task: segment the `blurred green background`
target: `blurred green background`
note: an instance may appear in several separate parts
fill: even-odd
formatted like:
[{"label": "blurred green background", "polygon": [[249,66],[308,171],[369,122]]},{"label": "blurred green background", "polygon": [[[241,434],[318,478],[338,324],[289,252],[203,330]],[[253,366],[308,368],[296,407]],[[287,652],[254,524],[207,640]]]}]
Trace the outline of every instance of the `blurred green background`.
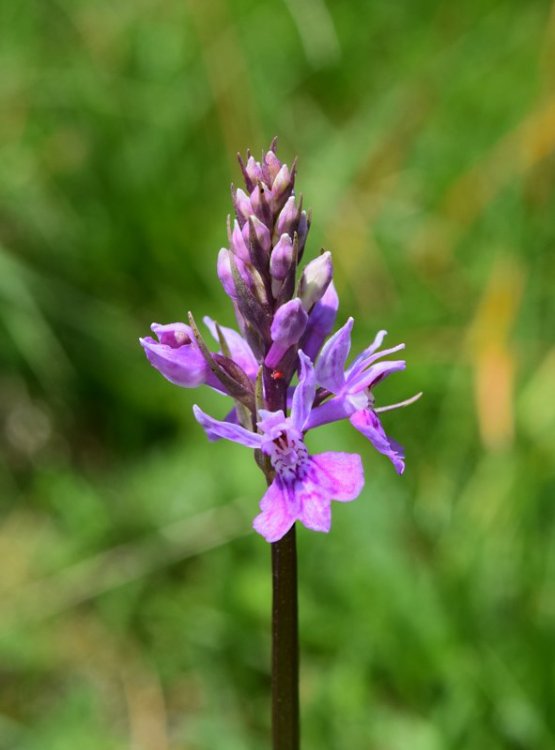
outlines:
[{"label": "blurred green background", "polygon": [[256,154],[277,134],[284,161],[300,156],[298,186],[315,215],[306,257],[325,247],[334,252],[342,320],[354,314],[357,348],[385,326],[391,344],[406,341],[409,369],[378,388],[380,404],[426,392],[417,406],[383,416],[387,431],[407,447],[407,471],[402,478],[347,423],[314,433],[310,448],[361,451],[368,481],[363,496],[350,507],[337,505],[329,537],[300,530],[303,747],[361,750],[546,750],[555,747],[555,576],[554,435],[555,11],[548,0],[502,0],[333,2],[321,0],[11,0],[1,5],[0,348],[0,747],[12,750],[254,750],[269,746],[269,547],[249,529],[264,483],[247,450],[228,444],[209,445],[190,414],[194,401],[220,417],[226,411],[218,395],[175,389],[148,366],[137,341],[152,321],[184,320],[188,308],[231,325],[233,316],[215,276],[216,253],[226,241],[225,218],[230,206],[228,183],[240,179],[234,153],[250,146]]}]

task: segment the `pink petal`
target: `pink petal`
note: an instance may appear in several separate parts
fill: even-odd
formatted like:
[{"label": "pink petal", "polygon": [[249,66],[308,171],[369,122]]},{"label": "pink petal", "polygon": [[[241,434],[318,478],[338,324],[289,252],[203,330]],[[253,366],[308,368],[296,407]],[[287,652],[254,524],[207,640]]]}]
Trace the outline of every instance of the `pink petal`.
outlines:
[{"label": "pink petal", "polygon": [[201,385],[209,380],[208,368],[202,355],[196,346],[192,342],[176,347],[156,342],[151,336],[139,339],[141,344],[150,363],[169,381],[179,386],[189,388]]},{"label": "pink petal", "polygon": [[[376,335],[374,340],[371,345],[361,352],[353,361],[348,369],[347,376],[358,373],[362,369],[364,368],[366,359],[377,351],[382,344],[384,339],[387,334],[386,330],[380,330]],[[382,356],[380,352],[377,357]]]},{"label": "pink petal", "polygon": [[348,418],[355,412],[368,406],[368,400],[363,393],[355,394],[351,397],[339,397],[333,398],[316,407],[312,410],[304,427],[305,432],[322,425]]},{"label": "pink petal", "polygon": [[364,485],[364,472],[360,455],[340,452],[327,452],[313,456],[311,460],[316,480],[320,486],[326,493],[329,498],[340,501],[350,501],[358,497]]},{"label": "pink petal", "polygon": [[381,453],[387,456],[393,464],[397,473],[402,474],[405,468],[403,448],[395,441],[389,438],[386,434],[377,415],[371,409],[358,411],[349,418],[354,427],[367,437],[375,448]]},{"label": "pink petal", "polygon": [[297,515],[297,503],[291,487],[282,482],[280,478],[276,477],[264,495],[260,503],[261,513],[253,520],[253,528],[269,542],[275,542],[282,538],[295,522]]},{"label": "pink petal", "polygon": [[329,495],[314,476],[310,471],[307,476],[295,484],[295,493],[301,508],[298,518],[305,527],[315,531],[325,532],[329,532],[331,525],[331,501]]},{"label": "pink petal", "polygon": [[400,371],[406,369],[406,362],[403,360],[397,360],[393,361],[386,361],[375,364],[357,375],[348,378],[348,384],[349,392],[355,392],[369,388],[372,388],[385,378],[394,372]]}]

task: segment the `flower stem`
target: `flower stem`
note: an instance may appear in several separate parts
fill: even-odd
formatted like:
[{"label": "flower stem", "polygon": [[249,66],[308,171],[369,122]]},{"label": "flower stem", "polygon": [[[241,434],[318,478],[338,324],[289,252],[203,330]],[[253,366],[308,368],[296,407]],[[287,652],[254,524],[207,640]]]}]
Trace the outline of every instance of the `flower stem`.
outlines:
[{"label": "flower stem", "polygon": [[[272,750],[299,750],[300,742],[299,715],[299,660],[296,533],[294,524],[286,535],[272,545],[272,658]],[[273,379],[271,368],[264,367],[264,386],[267,408],[275,411],[281,409],[285,412],[286,404],[287,384],[280,380]],[[265,474],[269,485],[273,481],[274,475],[267,465]]]},{"label": "flower stem", "polygon": [[273,590],[272,653],[272,716],[273,750],[299,750],[299,664],[297,586],[297,563],[295,525],[282,539],[272,544],[272,586]]}]

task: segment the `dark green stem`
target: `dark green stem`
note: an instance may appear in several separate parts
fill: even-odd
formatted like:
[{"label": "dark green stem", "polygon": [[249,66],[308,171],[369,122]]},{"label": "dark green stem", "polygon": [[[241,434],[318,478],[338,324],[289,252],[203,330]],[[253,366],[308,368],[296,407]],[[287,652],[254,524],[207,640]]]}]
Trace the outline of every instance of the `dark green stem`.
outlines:
[{"label": "dark green stem", "polygon": [[[272,722],[273,750],[299,750],[300,737],[299,722],[299,657],[298,634],[297,571],[296,537],[294,524],[287,534],[280,540],[272,544]],[[287,384],[282,381],[272,378],[272,371],[265,367],[264,376],[265,393],[267,408],[274,411],[281,409],[285,412]],[[275,477],[271,468],[267,463],[265,473],[269,485]]]},{"label": "dark green stem", "polygon": [[272,544],[272,585],[273,589],[272,656],[272,716],[273,750],[299,750],[299,667],[296,540],[295,526],[280,540]]}]

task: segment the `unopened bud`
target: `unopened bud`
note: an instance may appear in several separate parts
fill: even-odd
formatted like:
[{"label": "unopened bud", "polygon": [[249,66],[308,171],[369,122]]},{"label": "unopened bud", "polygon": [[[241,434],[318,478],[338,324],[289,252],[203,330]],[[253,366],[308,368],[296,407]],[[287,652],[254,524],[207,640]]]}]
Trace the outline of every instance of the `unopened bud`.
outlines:
[{"label": "unopened bud", "polygon": [[273,343],[265,359],[265,364],[269,367],[276,367],[289,348],[297,344],[305,331],[308,319],[308,316],[300,299],[296,298],[281,306],[276,312],[271,327],[271,336]]},{"label": "unopened bud", "polygon": [[310,311],[314,305],[321,299],[328,287],[333,277],[333,269],[331,253],[327,251],[309,263],[305,268],[299,283],[299,296],[303,303],[305,310]]},{"label": "unopened bud", "polygon": [[307,325],[308,316],[303,306],[302,301],[298,298],[294,298],[280,307],[276,312],[271,327],[271,334],[272,340],[290,346],[299,341]]},{"label": "unopened bud", "polygon": [[283,233],[278,242],[273,249],[270,258],[270,271],[272,278],[281,281],[286,277],[291,267],[293,260],[293,242],[289,234]]},{"label": "unopened bud", "polygon": [[[231,266],[231,251],[223,247],[219,253],[217,261],[217,274],[226,294],[234,300],[237,300],[237,292]],[[252,275],[243,261],[239,258],[235,256],[235,263],[242,279],[249,288],[253,288],[253,280]]]},{"label": "unopened bud", "polygon": [[298,208],[295,203],[295,196],[289,197],[279,214],[276,223],[275,232],[276,236],[280,236],[285,233],[292,235],[296,228],[299,216]]},{"label": "unopened bud", "polygon": [[277,175],[272,185],[272,207],[276,213],[281,209],[291,194],[293,189],[294,181],[288,167],[284,164]]},{"label": "unopened bud", "polygon": [[250,229],[248,236],[250,242],[254,240],[258,243],[259,247],[265,254],[269,253],[271,246],[271,237],[270,232],[265,224],[260,221],[256,216],[251,216],[249,221]]},{"label": "unopened bud", "polygon": [[239,188],[234,192],[233,199],[234,205],[237,217],[241,225],[243,225],[253,213],[252,205],[249,198],[243,190]]},{"label": "unopened bud", "polygon": [[250,257],[247,243],[245,241],[244,236],[240,228],[237,220],[235,220],[230,240],[231,244],[231,249],[235,256],[246,262],[250,262]]},{"label": "unopened bud", "polygon": [[264,156],[262,166],[263,178],[266,183],[271,186],[280,170],[282,167],[282,163],[273,150],[269,150]]},{"label": "unopened bud", "polygon": [[227,295],[236,300],[236,292],[232,274],[229,256],[230,251],[223,247],[218,254],[217,265],[217,275]]},{"label": "unopened bud", "polygon": [[245,170],[250,181],[255,185],[262,179],[262,172],[261,165],[255,160],[253,156],[249,156],[246,165]]},{"label": "unopened bud", "polygon": [[269,202],[272,196],[270,190],[263,182],[259,182],[255,187],[250,196],[250,202],[255,215],[264,223],[267,225],[272,225],[272,211]]}]

